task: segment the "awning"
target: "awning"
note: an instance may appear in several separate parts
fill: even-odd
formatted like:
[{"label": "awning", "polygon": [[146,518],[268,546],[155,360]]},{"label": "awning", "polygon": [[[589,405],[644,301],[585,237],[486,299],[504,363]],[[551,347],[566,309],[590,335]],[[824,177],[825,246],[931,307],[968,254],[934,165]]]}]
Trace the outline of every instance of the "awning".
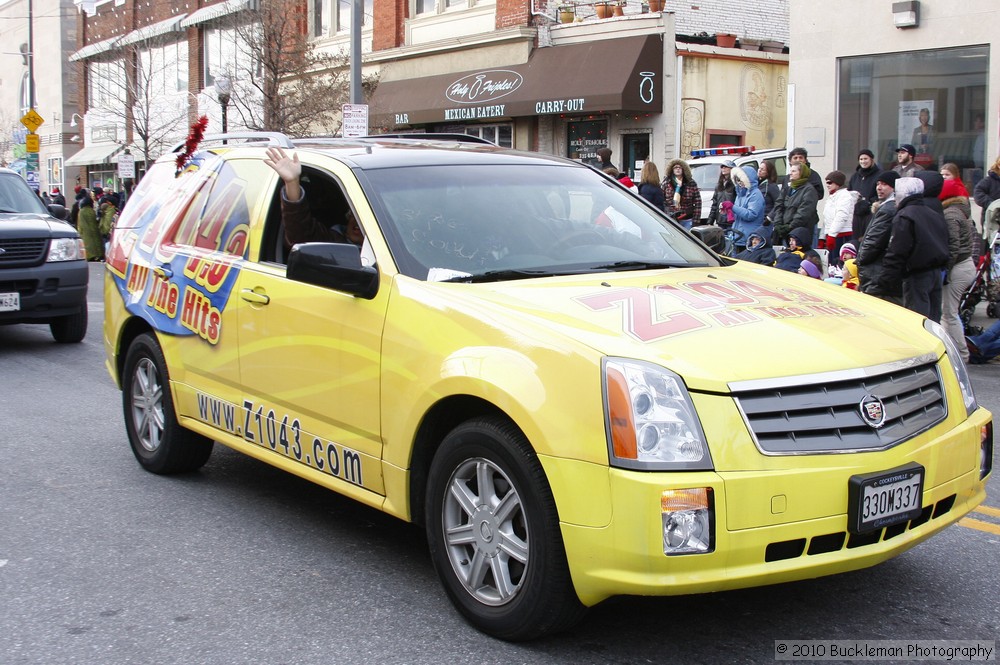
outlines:
[{"label": "awning", "polygon": [[160,36],[174,32],[180,32],[181,23],[187,15],[185,12],[181,14],[159,22],[149,25],[143,27],[133,31],[121,38],[120,45],[124,46],[153,39]]},{"label": "awning", "polygon": [[370,105],[372,125],[391,128],[408,125],[483,120],[493,118],[557,114],[591,114],[605,111],[662,112],[663,43],[661,34],[602,40],[583,44],[534,49],[527,63],[501,68],[378,83]]},{"label": "awning", "polygon": [[118,144],[102,144],[84,148],[64,161],[64,166],[68,167],[73,166],[85,166],[97,164],[108,163],[111,157],[125,148]]},{"label": "awning", "polygon": [[115,37],[113,38],[90,44],[72,54],[69,58],[70,61],[79,61],[107,51],[113,50],[119,46],[121,42],[122,37]]},{"label": "awning", "polygon": [[223,2],[204,7],[194,12],[180,23],[181,27],[185,27],[195,26],[205,22],[231,14],[248,8],[249,4],[249,0],[226,0]]}]

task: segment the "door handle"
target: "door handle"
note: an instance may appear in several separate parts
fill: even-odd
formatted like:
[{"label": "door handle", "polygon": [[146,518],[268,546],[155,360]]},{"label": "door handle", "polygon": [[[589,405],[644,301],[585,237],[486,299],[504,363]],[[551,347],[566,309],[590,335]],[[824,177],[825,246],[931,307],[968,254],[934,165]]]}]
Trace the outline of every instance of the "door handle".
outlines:
[{"label": "door handle", "polygon": [[268,295],[262,293],[258,293],[251,289],[242,289],[239,296],[244,300],[251,303],[263,305],[268,304],[270,299]]},{"label": "door handle", "polygon": [[157,266],[152,269],[155,275],[162,280],[166,280],[171,278],[173,276],[173,272],[169,265],[164,266]]}]

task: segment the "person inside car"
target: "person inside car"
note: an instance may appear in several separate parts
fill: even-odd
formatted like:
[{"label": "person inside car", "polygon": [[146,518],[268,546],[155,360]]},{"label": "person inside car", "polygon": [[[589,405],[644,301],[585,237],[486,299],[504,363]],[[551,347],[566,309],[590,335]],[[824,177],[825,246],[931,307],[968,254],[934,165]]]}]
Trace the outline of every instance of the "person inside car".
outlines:
[{"label": "person inside car", "polygon": [[306,200],[306,193],[301,184],[302,169],[297,155],[289,156],[281,147],[272,147],[267,150],[267,158],[262,161],[277,172],[284,184],[281,194],[281,213],[286,243],[290,246],[305,242],[318,242],[351,243],[361,247],[365,239],[359,224],[352,211],[347,209],[344,224],[329,225],[317,220]]}]

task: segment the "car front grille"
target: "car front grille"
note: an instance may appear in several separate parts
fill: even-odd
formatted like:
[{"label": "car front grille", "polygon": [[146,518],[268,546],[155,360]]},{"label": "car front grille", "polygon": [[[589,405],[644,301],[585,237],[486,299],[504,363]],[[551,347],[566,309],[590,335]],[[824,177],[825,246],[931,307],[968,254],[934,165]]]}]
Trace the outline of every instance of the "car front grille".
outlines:
[{"label": "car front grille", "polygon": [[[886,449],[910,438],[942,421],[947,415],[945,394],[935,357],[926,356],[911,361],[860,370],[790,378],[783,380],[751,381],[729,385],[758,448],[765,454],[780,455],[853,452]],[[876,397],[882,404],[884,423],[878,428],[865,419],[861,402]]]},{"label": "car front grille", "polygon": [[40,263],[44,258],[48,243],[48,238],[0,238],[0,260],[0,267],[16,265],[28,265]]}]

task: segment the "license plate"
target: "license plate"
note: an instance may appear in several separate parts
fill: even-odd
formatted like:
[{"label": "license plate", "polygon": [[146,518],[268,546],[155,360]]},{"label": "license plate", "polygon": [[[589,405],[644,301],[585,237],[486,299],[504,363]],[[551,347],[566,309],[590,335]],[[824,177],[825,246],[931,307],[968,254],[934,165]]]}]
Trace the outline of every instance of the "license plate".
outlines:
[{"label": "license plate", "polygon": [[921,502],[924,476],[924,468],[915,462],[891,470],[852,476],[849,481],[848,510],[848,528],[853,533],[863,533],[908,521],[920,515],[922,508]]},{"label": "license plate", "polygon": [[18,311],[20,308],[20,299],[18,291],[11,293],[0,293],[0,312],[13,311]]}]

